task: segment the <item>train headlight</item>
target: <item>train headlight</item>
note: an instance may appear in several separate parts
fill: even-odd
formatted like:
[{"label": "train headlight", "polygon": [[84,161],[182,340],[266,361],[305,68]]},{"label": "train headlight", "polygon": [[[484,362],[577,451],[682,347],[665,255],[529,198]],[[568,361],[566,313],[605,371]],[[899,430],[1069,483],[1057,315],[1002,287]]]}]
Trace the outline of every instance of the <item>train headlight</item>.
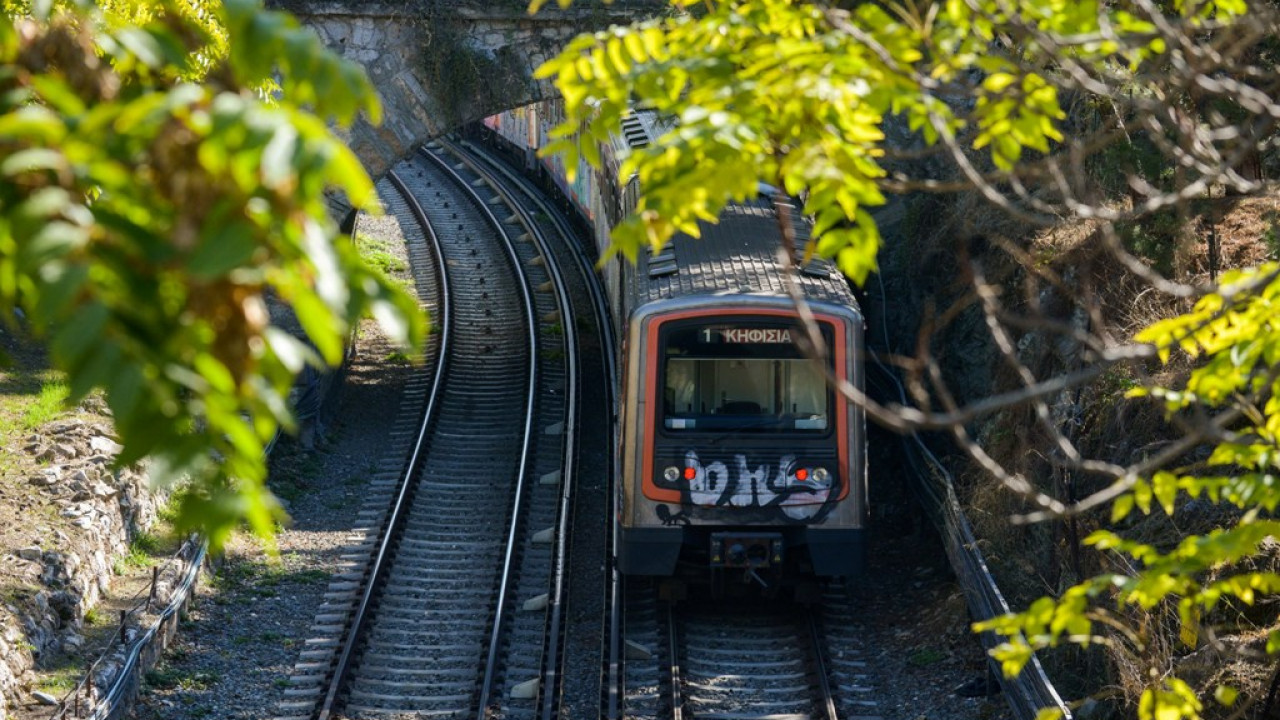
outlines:
[{"label": "train headlight", "polygon": [[795,471],[795,477],[797,480],[802,482],[807,480],[809,476],[809,472],[806,468],[801,468]]},{"label": "train headlight", "polygon": [[813,470],[812,475],[814,481],[819,484],[824,485],[828,484],[830,480],[830,473],[825,467],[819,467]]},{"label": "train headlight", "polygon": [[664,479],[669,482],[675,482],[680,476],[680,472],[678,468],[674,466],[668,466],[663,472]]}]

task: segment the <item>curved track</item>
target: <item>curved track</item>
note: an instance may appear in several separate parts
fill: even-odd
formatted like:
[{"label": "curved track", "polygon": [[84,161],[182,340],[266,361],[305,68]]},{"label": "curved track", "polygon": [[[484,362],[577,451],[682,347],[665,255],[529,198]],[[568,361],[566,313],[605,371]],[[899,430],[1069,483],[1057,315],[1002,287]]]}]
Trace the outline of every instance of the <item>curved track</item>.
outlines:
[{"label": "curved track", "polygon": [[419,162],[410,173],[399,173],[413,196],[426,199],[423,208],[440,241],[441,251],[450,270],[453,297],[453,350],[437,416],[424,441],[423,454],[390,561],[359,643],[360,651],[345,684],[344,713],[351,718],[403,713],[421,716],[456,717],[470,716],[477,679],[476,659],[483,656],[503,588],[503,569],[509,538],[519,523],[519,507],[533,432],[531,413],[536,397],[536,322],[527,285],[517,271],[510,247],[496,240],[486,212],[432,163]]},{"label": "curved track", "polygon": [[[618,696],[602,697],[602,689],[616,686],[606,678],[621,674],[619,628],[601,623],[618,599],[610,596],[610,589],[618,587],[612,580],[612,511],[610,427],[616,401],[613,391],[616,386],[615,343],[607,301],[600,283],[595,280],[594,246],[588,231],[575,228],[562,204],[555,203],[530,177],[515,170],[499,152],[482,144],[466,142],[459,144],[484,167],[485,172],[501,184],[528,209],[523,215],[548,255],[557,257],[571,305],[579,307],[576,336],[582,349],[583,389],[579,477],[572,488],[573,534],[558,538],[564,546],[567,575],[551,602],[574,608],[549,622],[546,671],[559,674],[559,692],[544,692],[540,714],[546,720],[557,717],[557,709],[596,718],[600,704],[617,706]],[[564,511],[568,517],[570,494],[566,485]]]},{"label": "curved track", "polygon": [[452,301],[447,310],[450,346],[441,364],[447,373],[417,431],[418,443],[408,457],[389,512],[384,511],[380,529],[351,551],[353,565],[362,550],[369,557],[365,570],[339,578],[330,591],[362,598],[329,605],[297,667],[281,713],[290,718],[370,717],[404,715],[416,717],[515,717],[522,706],[534,707],[541,682],[546,600],[558,557],[550,540],[558,536],[566,438],[572,436],[572,350],[560,321],[560,292],[533,292],[533,288],[556,289],[524,227],[514,227],[496,196],[478,190],[484,183],[457,176],[462,164],[440,158],[438,150],[398,167],[396,181],[402,197],[391,210],[437,239]]}]

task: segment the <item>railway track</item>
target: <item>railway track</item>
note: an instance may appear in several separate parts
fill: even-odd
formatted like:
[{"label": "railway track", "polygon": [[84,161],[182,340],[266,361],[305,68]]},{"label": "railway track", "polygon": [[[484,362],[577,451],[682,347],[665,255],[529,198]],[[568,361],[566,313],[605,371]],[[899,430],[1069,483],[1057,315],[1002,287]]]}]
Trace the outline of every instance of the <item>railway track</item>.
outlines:
[{"label": "railway track", "polygon": [[385,527],[405,487],[405,461],[421,443],[420,429],[443,380],[445,360],[450,352],[451,310],[447,269],[433,234],[414,202],[392,176],[377,185],[387,213],[397,218],[406,247],[420,305],[428,312],[436,329],[427,338],[418,372],[406,383],[387,454],[380,459],[364,494],[358,522],[342,557],[342,569],[331,581],[311,629],[311,638],[306,641],[276,710],[279,718],[313,718],[323,699],[324,683],[343,652],[342,634],[364,600],[371,560],[385,540]]},{"label": "railway track", "polygon": [[565,269],[565,286],[574,306],[581,309],[578,314],[584,382],[578,480],[573,491],[574,529],[566,553],[567,571],[572,580],[559,596],[575,610],[550,636],[549,654],[574,659],[562,664],[559,694],[544,694],[542,718],[555,718],[552,700],[558,701],[563,712],[572,717],[600,717],[602,705],[617,704],[618,697],[602,698],[602,688],[614,686],[603,676],[620,673],[620,637],[605,634],[611,629],[602,622],[617,599],[610,596],[613,522],[612,504],[615,499],[610,479],[615,474],[611,430],[616,382],[615,344],[608,304],[600,283],[594,280],[595,243],[587,232],[576,228],[559,206],[528,176],[515,170],[499,153],[483,144],[463,141],[460,146],[533,212],[526,215],[531,227],[546,240],[545,247],[558,258],[558,265]]},{"label": "railway track", "polygon": [[677,606],[660,601],[652,587],[642,583],[627,592],[624,634],[627,644],[621,717],[633,720],[668,718],[675,720],[828,720],[875,717],[876,707],[865,662],[859,656],[857,637],[838,628],[852,618],[847,596],[838,585],[827,590],[821,603],[813,606],[794,604],[725,604],[696,600]]},{"label": "railway track", "polygon": [[547,628],[563,562],[559,545],[572,467],[564,462],[574,436],[575,356],[572,314],[556,276],[518,212],[467,167],[439,146],[397,168],[395,181],[408,222],[435,239],[449,289],[447,347],[439,364],[444,373],[415,431],[414,449],[404,457],[401,479],[380,525],[351,550],[353,566],[362,552],[368,559],[331,585],[332,602],[315,624],[317,634],[301,657],[279,713],[287,718],[374,717],[534,717],[542,697],[554,695],[557,663],[543,662]]}]

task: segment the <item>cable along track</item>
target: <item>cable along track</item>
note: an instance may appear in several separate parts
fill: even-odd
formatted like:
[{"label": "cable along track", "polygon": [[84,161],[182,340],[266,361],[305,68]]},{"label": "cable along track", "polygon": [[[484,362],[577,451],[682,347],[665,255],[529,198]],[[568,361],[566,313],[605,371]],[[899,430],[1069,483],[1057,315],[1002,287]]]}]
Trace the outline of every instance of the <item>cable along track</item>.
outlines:
[{"label": "cable along track", "polygon": [[[332,647],[331,658],[311,657],[301,672],[324,678],[322,696],[305,712],[307,687],[295,676],[290,717],[490,717],[494,698],[522,695],[513,683],[537,689],[545,624],[539,625],[533,642],[514,641],[524,626],[507,618],[514,613],[536,613],[548,588],[552,546],[543,541],[554,536],[568,406],[565,335],[556,318],[556,294],[531,291],[549,281],[534,249],[509,237],[518,234],[491,198],[479,197],[436,151],[405,162],[395,170],[398,186],[433,230],[448,273],[450,346],[443,362],[446,376],[418,434],[420,439],[405,467],[399,501],[375,543],[366,543],[373,558],[361,578],[363,598],[340,629],[308,643]],[[502,651],[525,646],[537,648],[530,659]]]}]

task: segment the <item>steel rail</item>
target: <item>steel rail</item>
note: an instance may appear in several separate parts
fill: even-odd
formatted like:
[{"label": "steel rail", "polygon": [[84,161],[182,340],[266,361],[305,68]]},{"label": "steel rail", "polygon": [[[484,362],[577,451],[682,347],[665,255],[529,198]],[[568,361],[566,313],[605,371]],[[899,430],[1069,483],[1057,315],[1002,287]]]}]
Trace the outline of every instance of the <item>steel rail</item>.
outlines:
[{"label": "steel rail", "polygon": [[674,605],[667,603],[665,607],[665,616],[667,628],[670,686],[668,696],[670,707],[670,720],[683,720],[683,710],[684,702],[682,685],[683,681],[680,660],[680,642]]},{"label": "steel rail", "polygon": [[521,203],[492,175],[482,170],[477,161],[467,156],[461,148],[448,144],[478,174],[489,179],[491,187],[505,200],[528,230],[546,261],[545,267],[553,283],[566,340],[566,397],[568,404],[566,409],[565,444],[563,451],[561,492],[558,510],[556,545],[553,560],[552,589],[549,596],[549,614],[546,642],[544,646],[541,715],[544,720],[554,720],[558,715],[558,689],[560,674],[560,648],[563,630],[564,600],[567,590],[568,542],[576,475],[577,429],[579,417],[578,396],[579,353],[580,347],[578,333],[568,329],[577,327],[575,309],[569,297],[568,285],[548,240]]},{"label": "steel rail", "polygon": [[[622,715],[623,653],[622,623],[623,597],[623,579],[616,566],[614,550],[617,546],[617,524],[610,522],[609,546],[605,548],[609,571],[609,596],[606,604],[609,609],[609,644],[602,672],[605,676],[603,684],[602,717],[606,720],[620,720]],[[577,243],[570,243],[569,247],[583,277],[591,279],[587,284],[593,301],[593,308],[603,339],[602,344],[608,376],[606,389],[612,417],[617,417],[617,367],[615,330],[602,289],[595,279],[594,263]],[[574,233],[558,210],[549,205],[527,177],[513,172],[504,164],[491,158],[486,150],[480,150],[486,161],[521,187],[525,193],[557,226],[564,237],[573,237]],[[610,443],[608,451],[614,479],[620,477],[614,444]],[[618,517],[620,509],[617,505],[618,494],[610,484],[609,495],[613,500],[612,517]]]},{"label": "steel rail", "polygon": [[366,570],[367,580],[358,606],[342,639],[342,651],[337,662],[332,669],[328,689],[322,702],[314,716],[319,720],[329,720],[333,715],[342,689],[350,670],[354,650],[367,619],[378,586],[389,567],[390,546],[397,530],[407,515],[406,509],[412,485],[410,481],[421,454],[430,427],[434,419],[439,392],[449,359],[452,307],[449,293],[448,270],[439,247],[439,239],[418,202],[395,172],[391,170],[387,177],[402,195],[423,229],[432,250],[440,280],[440,306],[436,312],[441,319],[440,343],[437,362],[428,401],[414,446],[395,500],[385,524],[385,529],[372,563]]},{"label": "steel rail", "polygon": [[811,608],[806,614],[806,624],[812,649],[812,660],[817,678],[817,689],[820,695],[819,710],[827,720],[839,720],[829,674],[826,664],[822,632],[819,626],[817,611]]},{"label": "steel rail", "polygon": [[487,709],[494,686],[508,594],[514,571],[514,562],[524,494],[524,488],[533,436],[532,429],[538,382],[538,339],[533,295],[524,273],[520,272],[521,262],[511,240],[502,229],[502,224],[493,214],[489,207],[447,162],[423,148],[422,153],[457,182],[459,187],[476,199],[480,213],[496,228],[511,261],[517,270],[515,274],[528,314],[528,331],[530,343],[530,369],[523,445],[516,478],[510,524],[483,679],[477,701],[479,720],[487,720]]}]

